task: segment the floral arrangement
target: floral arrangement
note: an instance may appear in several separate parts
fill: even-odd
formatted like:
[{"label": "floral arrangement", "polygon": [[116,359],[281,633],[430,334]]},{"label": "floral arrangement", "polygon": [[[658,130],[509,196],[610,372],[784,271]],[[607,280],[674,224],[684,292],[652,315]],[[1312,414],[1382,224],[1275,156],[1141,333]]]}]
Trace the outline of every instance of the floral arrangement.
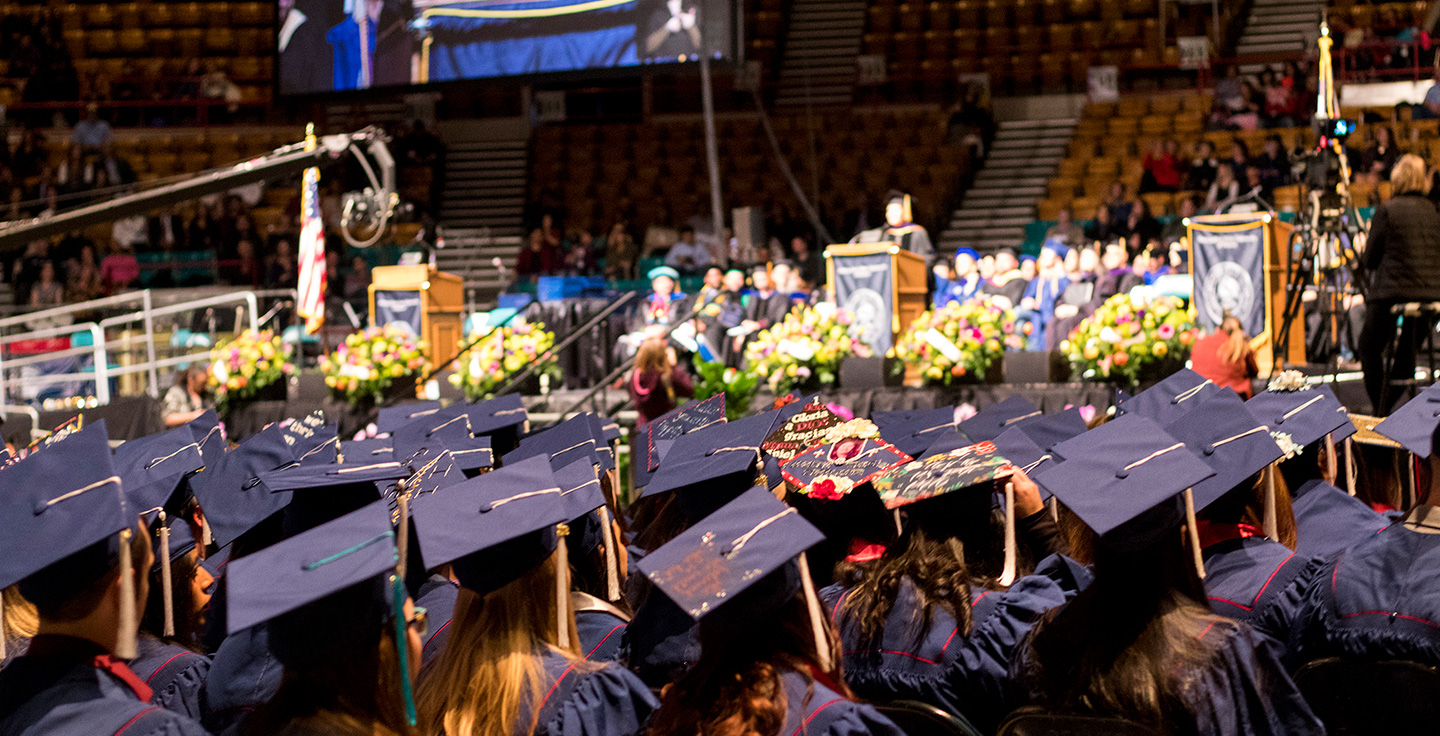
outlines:
[{"label": "floral arrangement", "polygon": [[231,402],[252,399],[263,389],[294,372],[294,367],[288,360],[288,350],[280,336],[271,331],[246,330],[233,339],[216,345],[210,352],[209,385],[215,397],[218,411],[224,413]]},{"label": "floral arrangement", "polygon": [[1029,323],[1017,328],[1014,313],[997,305],[987,297],[978,297],[962,303],[952,301],[941,308],[925,312],[913,322],[897,341],[893,349],[896,370],[904,370],[906,366],[916,366],[925,385],[948,385],[956,381],[983,381],[988,371],[1006,349],[1024,349]]},{"label": "floral arrangement", "polygon": [[1199,333],[1192,314],[1179,298],[1163,296],[1150,299],[1121,294],[1110,298],[1091,316],[1082,321],[1060,346],[1075,371],[1084,378],[1133,384],[1144,378],[1169,373],[1183,363]]},{"label": "floral arrangement", "polygon": [[1311,388],[1303,374],[1295,370],[1285,370],[1277,373],[1270,378],[1267,385],[1267,391],[1274,392],[1291,392],[1307,390]]},{"label": "floral arrangement", "polygon": [[848,356],[870,357],[872,350],[858,339],[859,328],[850,314],[829,303],[823,302],[813,307],[798,307],[792,310],[781,323],[755,334],[746,350],[748,369],[758,375],[768,377],[767,383],[775,394],[786,394],[796,387],[811,388],[831,385],[837,380],[840,363]]},{"label": "floral arrangement", "polygon": [[703,401],[719,394],[724,393],[727,421],[735,421],[745,416],[759,388],[760,376],[754,371],[741,372],[735,368],[727,368],[722,361],[704,361],[697,354],[693,360],[700,380],[695,386],[695,399]]},{"label": "floral arrangement", "polygon": [[457,358],[450,380],[454,386],[463,388],[469,402],[488,398],[513,375],[536,363],[536,374],[555,380],[561,377],[557,357],[548,352],[555,342],[554,334],[546,329],[543,322],[521,322],[515,325],[471,334],[472,347]]},{"label": "floral arrangement", "polygon": [[425,354],[425,344],[399,325],[385,325],[350,334],[335,352],[321,358],[320,365],[327,384],[336,398],[345,400],[353,406],[358,406],[381,403],[392,386],[408,381],[412,384],[429,366]]}]

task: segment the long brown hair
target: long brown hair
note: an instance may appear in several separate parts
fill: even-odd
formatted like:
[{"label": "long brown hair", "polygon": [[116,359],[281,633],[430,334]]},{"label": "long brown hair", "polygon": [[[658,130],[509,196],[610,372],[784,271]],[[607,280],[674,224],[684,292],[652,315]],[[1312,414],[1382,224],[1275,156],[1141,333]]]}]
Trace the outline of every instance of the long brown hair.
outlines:
[{"label": "long brown hair", "polygon": [[1273,473],[1274,479],[1277,532],[1280,543],[1292,550],[1296,548],[1298,536],[1291,495],[1283,474],[1272,465],[1255,474],[1209,505],[1199,513],[1199,518],[1219,522],[1248,524],[1257,528],[1263,528],[1267,477]]},{"label": "long brown hair", "polygon": [[1175,534],[1164,534],[1142,549],[1120,552],[1100,543],[1094,547],[1096,577],[1093,584],[1066,606],[1040,623],[1022,657],[1021,676],[1037,703],[1056,709],[1118,715],[1150,725],[1166,733],[1195,734],[1194,720],[1183,696],[1185,675],[1210,660],[1215,648],[1202,637],[1210,629],[1235,625],[1209,611],[1203,587],[1177,526]]},{"label": "long brown hair", "polygon": [[1220,356],[1226,363],[1243,363],[1251,351],[1249,340],[1238,318],[1227,313],[1222,320],[1219,330],[1229,336],[1225,344],[1220,350]]},{"label": "long brown hair", "polygon": [[664,691],[661,707],[653,716],[647,736],[776,736],[785,724],[788,701],[781,677],[785,672],[797,672],[809,682],[805,700],[813,694],[814,671],[826,678],[826,684],[848,699],[854,696],[844,684],[840,663],[841,651],[831,629],[826,625],[832,668],[828,673],[820,667],[804,598],[796,593],[758,625],[737,629],[717,613],[700,621],[699,632],[702,656],[693,669]]},{"label": "long brown hair", "polygon": [[639,373],[659,373],[664,378],[668,379],[669,369],[665,340],[656,336],[643,340],[637,352],[634,370]]},{"label": "long brown hair", "polygon": [[[933,538],[917,526],[906,530],[879,560],[867,565],[843,563],[837,567],[837,580],[849,591],[834,618],[838,626],[854,622],[861,642],[879,643],[904,580],[909,578],[914,587],[919,609],[916,619],[923,625],[915,628],[915,645],[923,641],[937,608],[949,611],[961,634],[969,634],[971,623],[970,573],[965,561],[965,546],[954,536]],[[863,649],[878,652],[879,647],[871,645]]]},{"label": "long brown hair", "polygon": [[[547,683],[541,655],[548,650],[569,658],[577,667],[585,664],[579,650],[558,648],[556,585],[557,556],[553,556],[504,587],[483,595],[461,587],[450,626],[450,640],[441,656],[424,667],[417,682],[416,699],[421,731],[434,736],[510,736],[534,733],[541,712],[533,706],[524,729],[517,728],[524,708],[541,702]],[[572,616],[567,616],[571,642],[578,641]]]}]

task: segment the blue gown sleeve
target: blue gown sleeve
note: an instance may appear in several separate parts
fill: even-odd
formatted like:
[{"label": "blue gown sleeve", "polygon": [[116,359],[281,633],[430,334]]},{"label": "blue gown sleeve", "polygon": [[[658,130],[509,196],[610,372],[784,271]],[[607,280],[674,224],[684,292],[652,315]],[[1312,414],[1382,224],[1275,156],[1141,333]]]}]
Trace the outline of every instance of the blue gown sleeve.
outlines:
[{"label": "blue gown sleeve", "polygon": [[905,732],[872,706],[851,701],[838,701],[816,712],[808,724],[803,727],[804,736],[905,736]]},{"label": "blue gown sleeve", "polygon": [[1270,638],[1278,647],[1278,654],[1289,668],[1302,663],[1298,654],[1302,637],[1311,615],[1314,586],[1324,581],[1330,566],[1323,559],[1311,559],[1305,563],[1304,569],[1280,591],[1270,599],[1268,603],[1250,623],[1259,632]]},{"label": "blue gown sleeve", "polygon": [[1001,595],[993,613],[983,621],[974,622],[969,634],[960,642],[958,656],[937,676],[922,676],[876,669],[847,675],[847,682],[858,695],[874,700],[912,699],[932,704],[963,716],[983,731],[992,731],[1009,709],[1013,698],[1009,664],[1023,640],[1046,613],[1070,600],[1091,581],[1087,568],[1056,554],[1041,562],[1034,574],[1021,578]]},{"label": "blue gown sleeve", "polygon": [[1283,667],[1268,637],[1242,624],[1228,622],[1214,626],[1222,637],[1210,666],[1196,669],[1186,677],[1182,693],[1196,719],[1197,732],[1201,736],[1301,736],[1326,733],[1324,727],[1305,701]]},{"label": "blue gown sleeve", "polygon": [[155,689],[151,702],[173,712],[178,713],[198,722],[203,716],[203,694],[210,666],[210,659],[197,654],[192,657],[187,657],[190,661],[179,671],[167,677],[167,681],[160,687]]},{"label": "blue gown sleeve", "polygon": [[551,711],[551,716],[536,732],[536,736],[632,736],[642,730],[659,703],[644,683],[632,673],[617,665],[612,664],[582,673],[570,673],[571,677],[579,677],[566,699]]},{"label": "blue gown sleeve", "polygon": [[128,727],[123,730],[123,736],[211,736],[198,722],[164,709],[158,709],[146,713],[139,717]]}]

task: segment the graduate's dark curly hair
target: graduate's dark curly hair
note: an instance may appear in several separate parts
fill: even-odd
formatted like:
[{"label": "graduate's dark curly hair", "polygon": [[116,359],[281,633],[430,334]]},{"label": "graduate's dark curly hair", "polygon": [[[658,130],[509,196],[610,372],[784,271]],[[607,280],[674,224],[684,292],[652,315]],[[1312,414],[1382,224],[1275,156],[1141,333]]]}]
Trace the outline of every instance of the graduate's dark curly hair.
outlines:
[{"label": "graduate's dark curly hair", "polygon": [[646,736],[778,736],[786,721],[788,701],[781,677],[786,672],[796,672],[807,680],[806,701],[813,697],[815,674],[825,678],[825,684],[847,698],[854,696],[845,684],[840,665],[841,652],[833,633],[826,627],[831,653],[832,669],[828,672],[821,670],[804,597],[798,593],[767,617],[764,623],[739,630],[715,616],[702,619],[699,628],[702,655],[699,662],[679,680],[663,689],[661,707],[653,716]]},{"label": "graduate's dark curly hair", "polygon": [[911,578],[919,607],[916,619],[923,624],[914,628],[914,647],[924,640],[937,607],[952,614],[960,634],[968,634],[971,627],[971,572],[966,564],[964,545],[955,537],[933,538],[921,528],[910,528],[880,558],[870,563],[843,563],[837,567],[837,580],[849,591],[833,616],[838,625],[854,625],[865,650],[876,652],[904,579]]}]

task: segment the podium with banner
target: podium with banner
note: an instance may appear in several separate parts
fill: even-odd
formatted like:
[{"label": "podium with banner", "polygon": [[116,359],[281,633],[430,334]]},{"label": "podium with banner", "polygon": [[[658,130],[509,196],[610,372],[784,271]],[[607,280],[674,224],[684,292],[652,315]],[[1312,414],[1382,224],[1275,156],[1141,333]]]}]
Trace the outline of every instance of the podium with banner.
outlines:
[{"label": "podium with banner", "polygon": [[1277,356],[1273,343],[1284,319],[1286,279],[1291,226],[1268,213],[1246,213],[1192,217],[1187,227],[1191,267],[1194,283],[1192,302],[1199,326],[1207,330],[1217,329],[1227,312],[1236,316],[1251,339],[1261,374],[1266,375],[1287,363],[1303,363],[1305,359],[1303,318],[1297,314],[1288,332],[1286,343]]},{"label": "podium with banner", "polygon": [[432,269],[425,265],[398,265],[373,268],[369,295],[369,319],[371,325],[402,325],[427,343],[429,360],[434,364],[453,357],[461,342],[464,305],[464,290],[462,277]]},{"label": "podium with banner", "polygon": [[832,244],[825,251],[828,284],[836,304],[853,315],[856,323],[865,328],[860,338],[879,355],[884,355],[892,346],[897,334],[927,309],[927,265],[923,257],[904,250],[894,243]]}]

